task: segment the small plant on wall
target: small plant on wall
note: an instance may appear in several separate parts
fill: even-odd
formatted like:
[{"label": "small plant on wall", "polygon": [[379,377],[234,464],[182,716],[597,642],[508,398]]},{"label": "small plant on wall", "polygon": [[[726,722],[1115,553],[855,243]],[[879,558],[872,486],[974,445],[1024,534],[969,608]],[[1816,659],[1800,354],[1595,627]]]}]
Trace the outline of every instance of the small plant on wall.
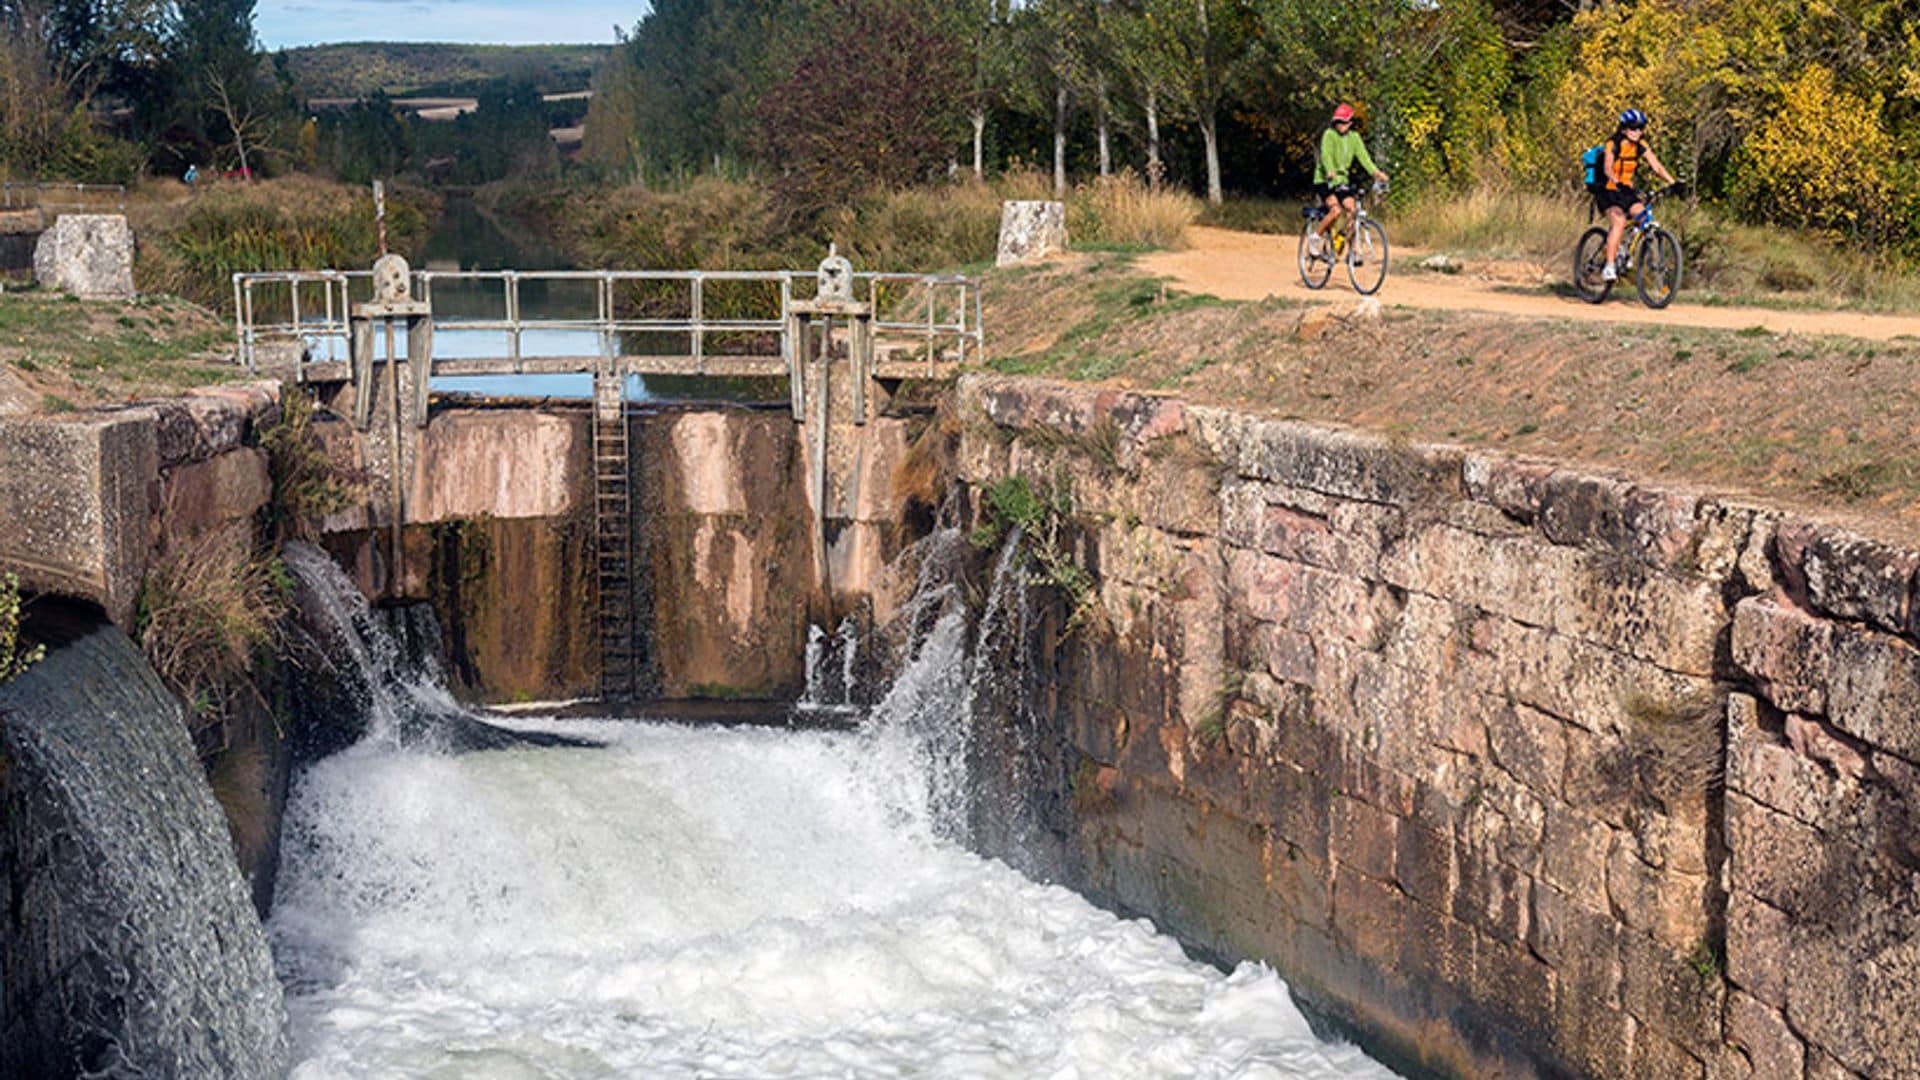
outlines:
[{"label": "small plant on wall", "polygon": [[1065,484],[1035,484],[1020,474],[990,484],[984,491],[985,515],[969,538],[976,547],[992,547],[1017,529],[1024,538],[1044,582],[1057,590],[1067,602],[1070,613],[1062,635],[1069,634],[1097,611],[1098,595],[1092,574],[1078,563],[1066,535],[1072,512],[1071,497]]},{"label": "small plant on wall", "polygon": [[260,432],[260,445],[268,454],[274,492],[270,511],[279,534],[312,539],[321,520],[356,503],[365,488],[365,473],[336,461],[321,442],[313,427],[316,409],[311,399],[301,391],[291,388],[283,394],[280,420]]},{"label": "small plant on wall", "polygon": [[17,578],[10,572],[0,577],[0,685],[10,681],[44,656],[44,647],[36,644],[30,645],[20,632],[20,624],[23,606]]}]

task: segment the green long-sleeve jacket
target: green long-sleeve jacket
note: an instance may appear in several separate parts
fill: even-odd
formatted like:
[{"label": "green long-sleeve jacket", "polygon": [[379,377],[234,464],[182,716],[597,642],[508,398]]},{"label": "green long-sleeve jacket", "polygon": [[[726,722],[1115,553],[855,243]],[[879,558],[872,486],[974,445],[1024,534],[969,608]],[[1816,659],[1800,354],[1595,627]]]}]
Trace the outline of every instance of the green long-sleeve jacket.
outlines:
[{"label": "green long-sleeve jacket", "polygon": [[1367,177],[1380,172],[1365,148],[1359,134],[1350,130],[1344,136],[1331,127],[1323,132],[1313,182],[1333,186],[1351,183],[1360,178],[1350,177],[1350,171],[1355,159],[1367,170]]}]

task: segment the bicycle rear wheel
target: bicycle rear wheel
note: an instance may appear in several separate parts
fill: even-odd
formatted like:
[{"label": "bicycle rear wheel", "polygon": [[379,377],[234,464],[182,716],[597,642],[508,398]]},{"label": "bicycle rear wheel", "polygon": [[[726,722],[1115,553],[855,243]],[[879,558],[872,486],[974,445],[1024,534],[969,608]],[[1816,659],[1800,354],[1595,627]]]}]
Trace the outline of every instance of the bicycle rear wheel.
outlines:
[{"label": "bicycle rear wheel", "polygon": [[1309,241],[1313,234],[1318,221],[1310,219],[1305,227],[1299,240],[1298,257],[1299,268],[1303,282],[1310,289],[1320,289],[1327,283],[1332,271],[1332,257],[1330,253],[1331,237],[1323,238],[1321,255],[1309,254]]},{"label": "bicycle rear wheel", "polygon": [[1604,226],[1593,226],[1582,235],[1576,246],[1573,271],[1574,287],[1584,300],[1596,304],[1603,302],[1609,295],[1613,284],[1602,277],[1606,264],[1605,253],[1608,231]]},{"label": "bicycle rear wheel", "polygon": [[1388,244],[1384,228],[1370,218],[1358,223],[1347,254],[1347,266],[1350,279],[1356,291],[1365,296],[1377,292],[1383,283],[1387,272]]},{"label": "bicycle rear wheel", "polygon": [[1671,302],[1680,284],[1683,266],[1683,255],[1677,239],[1665,229],[1657,227],[1639,244],[1636,282],[1637,290],[1643,302],[1650,308],[1663,308]]}]

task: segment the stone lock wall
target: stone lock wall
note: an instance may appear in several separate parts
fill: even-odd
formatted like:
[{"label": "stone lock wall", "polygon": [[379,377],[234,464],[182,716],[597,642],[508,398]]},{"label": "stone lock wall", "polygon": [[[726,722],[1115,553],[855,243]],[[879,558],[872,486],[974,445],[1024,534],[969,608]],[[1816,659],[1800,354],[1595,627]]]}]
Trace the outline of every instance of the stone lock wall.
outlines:
[{"label": "stone lock wall", "polygon": [[1421,445],[1154,398],[1012,379],[972,378],[959,389],[963,478],[977,490],[1013,474],[1071,492],[1080,558],[1099,582],[1092,615],[1058,649],[1056,722],[1080,760],[1070,778],[1072,884],[1226,956],[1267,959],[1312,1003],[1365,1033],[1389,1058],[1448,1074],[1654,1077],[1915,1075],[1916,895],[1920,656],[1911,639],[1916,558],[1763,508],[1490,453]]}]

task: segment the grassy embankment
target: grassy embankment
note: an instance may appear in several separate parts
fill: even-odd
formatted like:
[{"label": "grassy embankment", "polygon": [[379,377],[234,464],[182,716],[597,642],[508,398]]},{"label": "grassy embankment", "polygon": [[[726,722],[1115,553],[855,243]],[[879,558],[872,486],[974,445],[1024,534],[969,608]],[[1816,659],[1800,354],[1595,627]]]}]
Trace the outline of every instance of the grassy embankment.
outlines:
[{"label": "grassy embankment", "polygon": [[1176,392],[1197,400],[1249,406],[1283,416],[1347,423],[1412,439],[1496,448],[1520,454],[1580,462],[1640,477],[1754,493],[1775,502],[1859,516],[1907,539],[1920,538],[1920,394],[1913,387],[1920,342],[1871,343],[1843,338],[1517,320],[1472,313],[1390,310],[1379,320],[1311,319],[1302,331],[1303,308],[1278,299],[1249,304],[1183,295],[1140,273],[1126,256],[1109,255],[991,273],[985,296],[991,366],[997,370]]},{"label": "grassy embankment", "polygon": [[[142,296],[129,302],[81,301],[36,290],[10,290],[0,295],[0,410],[58,412],[245,377],[232,363],[232,273],[243,270],[368,266],[378,246],[372,211],[365,194],[357,188],[306,178],[289,178],[248,185],[214,185],[192,193],[175,182],[149,182],[129,194],[128,212],[140,241],[134,274]],[[437,206],[430,194],[399,191],[389,202],[389,240],[397,250],[410,250],[423,239]]]},{"label": "grassy embankment", "polygon": [[[1908,312],[1920,307],[1920,269],[1892,253],[1837,242],[1821,234],[1740,223],[1712,206],[1675,201],[1659,208],[1660,219],[1680,236],[1686,258],[1685,299],[1698,303],[1752,306]],[[1555,195],[1483,187],[1470,192],[1372,208],[1386,225],[1394,244],[1476,260],[1516,261],[1546,274],[1558,289],[1568,287],[1573,245],[1588,223],[1589,198],[1572,192]],[[1300,230],[1300,200],[1243,199],[1207,210],[1200,223],[1251,231],[1292,234]]]},{"label": "grassy embankment", "polygon": [[527,81],[543,94],[579,90],[588,87],[593,71],[611,47],[603,45],[540,45],[520,46],[447,43],[361,42],[298,47],[286,51],[289,71],[301,96],[311,98],[360,98],[380,91],[392,95],[468,95],[486,85],[503,81]]}]

